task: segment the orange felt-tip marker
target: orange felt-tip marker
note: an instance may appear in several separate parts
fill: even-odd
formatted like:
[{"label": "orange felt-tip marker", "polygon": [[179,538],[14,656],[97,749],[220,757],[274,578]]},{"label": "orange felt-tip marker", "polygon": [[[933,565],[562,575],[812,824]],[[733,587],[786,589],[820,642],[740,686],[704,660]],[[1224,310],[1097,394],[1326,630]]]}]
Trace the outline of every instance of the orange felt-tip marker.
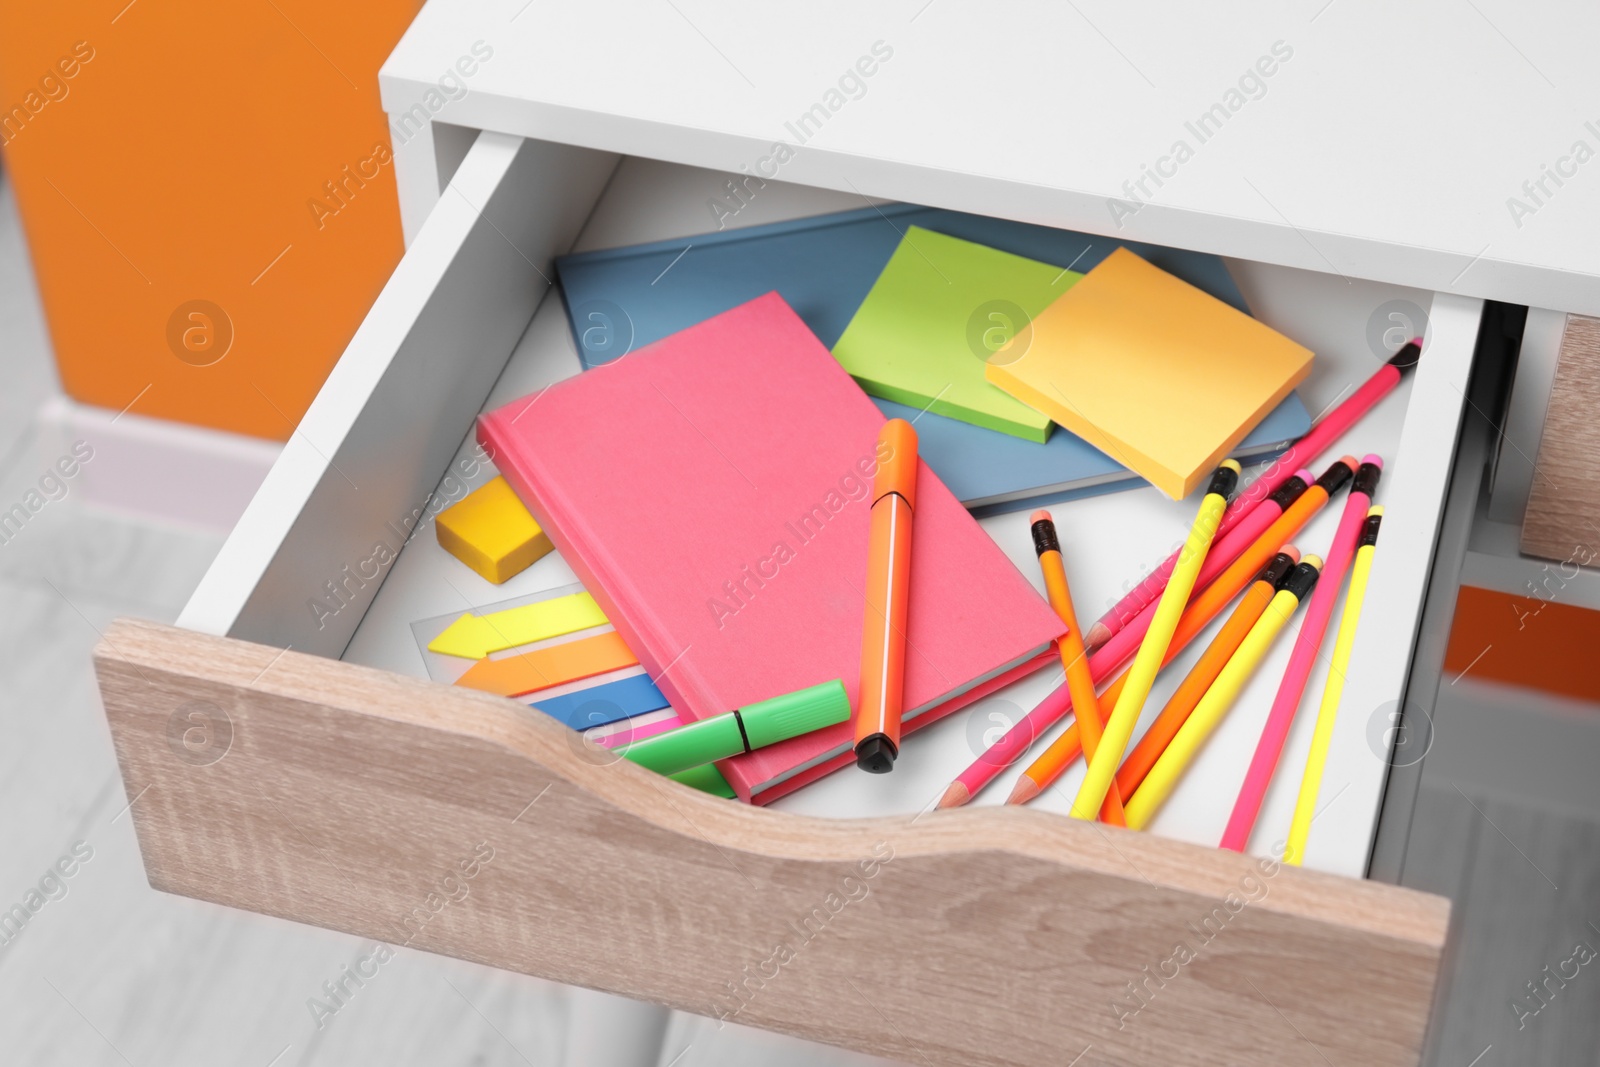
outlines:
[{"label": "orange felt-tip marker", "polygon": [[875,774],[892,771],[900,745],[903,704],[905,647],[909,602],[912,529],[919,463],[917,434],[908,421],[892,418],[881,428],[878,439],[880,461],[875,475],[871,508],[859,698],[856,713],[855,751],[858,767]]}]

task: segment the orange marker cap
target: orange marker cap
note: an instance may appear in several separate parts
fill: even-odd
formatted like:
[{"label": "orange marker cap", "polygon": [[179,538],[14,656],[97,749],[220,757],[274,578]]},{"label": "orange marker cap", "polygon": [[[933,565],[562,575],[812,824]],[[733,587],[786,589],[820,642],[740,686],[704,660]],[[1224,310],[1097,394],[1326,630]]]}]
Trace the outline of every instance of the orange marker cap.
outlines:
[{"label": "orange marker cap", "polygon": [[877,453],[878,465],[874,480],[873,503],[891,493],[898,493],[914,510],[918,462],[918,439],[914,427],[907,421],[897,418],[888,420],[879,431]]}]

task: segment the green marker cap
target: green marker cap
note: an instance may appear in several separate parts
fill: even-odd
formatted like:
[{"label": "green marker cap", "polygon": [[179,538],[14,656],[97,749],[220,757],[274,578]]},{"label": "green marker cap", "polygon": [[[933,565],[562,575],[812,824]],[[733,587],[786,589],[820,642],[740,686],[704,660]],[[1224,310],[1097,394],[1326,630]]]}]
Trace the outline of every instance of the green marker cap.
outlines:
[{"label": "green marker cap", "polygon": [[833,680],[821,684],[749,705],[740,710],[750,747],[757,748],[809,733],[825,727],[847,721],[850,717],[849,701],[842,681]]}]

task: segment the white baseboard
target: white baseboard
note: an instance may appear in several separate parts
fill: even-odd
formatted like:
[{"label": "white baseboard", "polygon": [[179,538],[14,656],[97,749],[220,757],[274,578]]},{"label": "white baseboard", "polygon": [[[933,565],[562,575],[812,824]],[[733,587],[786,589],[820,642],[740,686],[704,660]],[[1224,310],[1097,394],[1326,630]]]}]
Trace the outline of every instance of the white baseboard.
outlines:
[{"label": "white baseboard", "polygon": [[94,450],[92,459],[82,464],[72,482],[72,494],[81,502],[141,518],[226,534],[232,529],[282,449],[281,443],[129,413],[116,413],[56,396],[43,402],[37,416],[45,455],[69,455],[75,442],[82,441]]}]

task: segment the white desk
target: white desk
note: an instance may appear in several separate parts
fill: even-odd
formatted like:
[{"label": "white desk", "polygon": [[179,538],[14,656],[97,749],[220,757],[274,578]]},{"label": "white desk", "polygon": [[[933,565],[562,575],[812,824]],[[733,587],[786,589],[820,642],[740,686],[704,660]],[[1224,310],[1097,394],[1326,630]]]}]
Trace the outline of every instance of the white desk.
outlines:
[{"label": "white desk", "polygon": [[[1428,348],[1418,372],[1336,448],[1389,459],[1378,497],[1391,507],[1334,747],[1307,866],[1362,875],[1386,778],[1384,708],[1405,690],[1456,447],[1483,298],[1600,314],[1600,159],[1600,79],[1589,57],[1600,13],[1423,0],[1399,8],[1347,0],[1152,11],[1103,4],[959,6],[954,0],[910,0],[889,10],[834,2],[782,10],[700,0],[566,5],[435,0],[422,12],[381,73],[410,250],[181,620],[194,628],[337,656],[361,616],[346,658],[420,675],[411,621],[572,581],[554,557],[499,589],[482,584],[421,537],[403,553],[375,598],[365,591],[326,633],[306,622],[303,597],[367,546],[383,519],[405,513],[436,484],[471,415],[577,370],[563,314],[537,277],[583,225],[582,248],[710,230],[723,177],[754,170],[772,181],[729,225],[856,206],[866,197],[901,200],[1224,254],[1257,314],[1319,353],[1303,394],[1315,412],[1370,373],[1391,300],[1428,312]],[[843,773],[781,802],[781,807],[841,816],[873,811],[914,811],[928,804],[998,722],[1032,705],[1050,681],[1036,676],[995,700],[908,741],[909,758],[888,782]],[[1109,530],[1067,563],[1086,616],[1171,547],[1185,512],[1149,492],[1126,492],[1057,508],[1064,540]],[[1284,640],[1152,830],[1209,845],[1217,839],[1289,645]],[[1311,717],[1302,712],[1251,848],[1263,853],[1286,824]],[[1026,575],[1036,572],[1023,518],[1010,515],[984,524]],[[1295,540],[1308,551],[1324,550],[1336,518],[1326,513]],[[1198,649],[1164,676],[1151,715]],[[980,799],[1003,798],[1015,769]]]},{"label": "white desk", "polygon": [[[575,4],[431,0],[381,71],[384,108],[398,121],[413,107],[439,123],[511,133],[725,170],[758,167],[780,141],[799,148],[777,171],[787,181],[1162,243],[1327,273],[1597,315],[1600,302],[1600,74],[1591,52],[1600,35],[1600,7],[1590,4],[1493,0],[1309,0],[1291,5],[1260,0],[1227,6],[1165,4],[1158,10],[1087,0],[1066,4],[911,0],[887,6],[832,0],[797,7],[708,0],[589,0]],[[436,161],[428,130],[397,149],[407,233],[414,233],[465,146],[453,136]],[[876,42],[893,53],[851,94],[827,95]],[[818,103],[826,114],[802,143],[793,124]],[[472,76],[439,83],[465,57]],[[1580,165],[1570,157],[1579,140],[1597,156]],[[1170,174],[1159,187],[1145,173],[1156,166]],[[1199,118],[1219,103],[1223,109],[1202,129]],[[1558,187],[1544,168],[1567,171]]]}]

